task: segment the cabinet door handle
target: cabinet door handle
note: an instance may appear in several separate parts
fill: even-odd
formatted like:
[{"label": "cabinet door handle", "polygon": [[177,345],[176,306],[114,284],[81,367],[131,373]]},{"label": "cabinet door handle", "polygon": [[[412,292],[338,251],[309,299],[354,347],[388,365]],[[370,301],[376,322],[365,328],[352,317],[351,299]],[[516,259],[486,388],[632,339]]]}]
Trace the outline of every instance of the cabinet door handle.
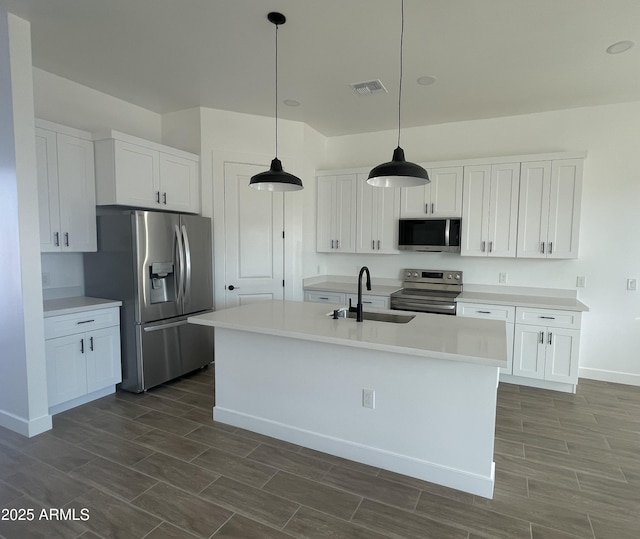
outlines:
[{"label": "cabinet door handle", "polygon": [[493,241],[489,241],[489,252],[491,253],[493,249]]},{"label": "cabinet door handle", "polygon": [[545,242],[541,242],[541,253],[544,254],[545,252]]},{"label": "cabinet door handle", "polygon": [[163,194],[163,204],[167,205],[167,195],[165,191]]},{"label": "cabinet door handle", "polygon": [[482,241],[482,245],[481,250],[483,252],[485,252],[486,245],[486,241]]},{"label": "cabinet door handle", "polygon": [[335,248],[334,247],[334,240],[331,240],[331,249]]},{"label": "cabinet door handle", "polygon": [[328,297],[318,297],[318,299],[326,301],[330,300],[329,299]]},{"label": "cabinet door handle", "polygon": [[77,322],[76,324],[79,325],[93,322],[96,320],[92,319],[88,319],[90,320],[85,320]]},{"label": "cabinet door handle", "polygon": [[553,242],[551,242],[549,243],[548,254],[552,254],[553,250]]},{"label": "cabinet door handle", "polygon": [[160,191],[157,191],[156,194],[156,201],[159,205],[160,201]]},{"label": "cabinet door handle", "polygon": [[539,342],[540,344],[544,344],[544,331],[540,331],[539,334]]},{"label": "cabinet door handle", "polygon": [[555,320],[555,317],[549,316],[539,316],[540,319],[544,319]]},{"label": "cabinet door handle", "polygon": [[491,314],[491,311],[485,311],[479,310],[475,312],[478,312],[476,313],[485,314]]},{"label": "cabinet door handle", "polygon": [[429,203],[425,204],[425,213],[427,213],[428,215],[429,211],[429,204],[427,204]]},{"label": "cabinet door handle", "polygon": [[80,344],[81,344],[80,349],[80,350],[83,355],[85,351],[84,348],[84,338],[82,338]]},{"label": "cabinet door handle", "polygon": [[375,240],[372,240],[372,250],[376,249],[375,248]]},{"label": "cabinet door handle", "polygon": [[548,345],[551,345],[552,343],[552,334],[553,336],[552,332],[549,332],[548,335]]},{"label": "cabinet door handle", "polygon": [[67,232],[64,233],[65,241],[65,246],[69,246],[69,233]]},{"label": "cabinet door handle", "polygon": [[92,337],[90,337],[90,351],[93,351],[94,349],[94,338]]},{"label": "cabinet door handle", "polygon": [[381,244],[380,240],[377,240],[377,249],[380,250],[380,246]]},{"label": "cabinet door handle", "polygon": [[55,232],[54,237],[54,244],[56,247],[60,245],[59,240],[59,232]]},{"label": "cabinet door handle", "polygon": [[336,248],[339,249],[339,240],[336,240]]},{"label": "cabinet door handle", "polygon": [[432,214],[435,213],[435,203],[431,203],[431,212]]}]

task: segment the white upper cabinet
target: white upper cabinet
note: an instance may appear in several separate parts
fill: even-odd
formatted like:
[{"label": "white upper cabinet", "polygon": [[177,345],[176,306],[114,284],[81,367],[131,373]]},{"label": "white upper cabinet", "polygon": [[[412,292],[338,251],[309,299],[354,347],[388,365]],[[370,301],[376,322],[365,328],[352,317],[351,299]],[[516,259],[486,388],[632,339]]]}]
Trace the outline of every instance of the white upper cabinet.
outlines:
[{"label": "white upper cabinet", "polygon": [[462,215],[462,237],[461,256],[516,257],[516,249],[520,163],[503,163],[491,165],[476,165],[464,167],[463,210]]},{"label": "white upper cabinet", "polygon": [[38,183],[41,252],[84,252],[95,251],[97,247],[95,209],[96,204],[94,162],[94,146],[89,133],[41,120],[36,120],[36,155]]},{"label": "white upper cabinet", "polygon": [[356,251],[370,253],[398,253],[398,225],[400,188],[386,188],[374,187],[366,183],[367,174],[357,174],[357,234]]},{"label": "white upper cabinet", "polygon": [[462,213],[463,166],[458,166],[428,169],[430,182],[424,186],[401,188],[400,218],[417,218],[460,217]]},{"label": "white upper cabinet", "polygon": [[518,232],[518,247],[517,252],[519,257],[540,258],[578,258],[580,211],[583,159],[561,159],[559,160],[522,163],[522,172],[519,207]]},{"label": "white upper cabinet", "polygon": [[98,205],[117,205],[192,213],[200,213],[199,186],[199,156],[110,130],[106,135],[96,136],[96,165],[97,199]]},{"label": "white upper cabinet", "polygon": [[317,177],[317,252],[355,252],[356,236],[356,184],[358,175],[354,173],[322,176]]}]

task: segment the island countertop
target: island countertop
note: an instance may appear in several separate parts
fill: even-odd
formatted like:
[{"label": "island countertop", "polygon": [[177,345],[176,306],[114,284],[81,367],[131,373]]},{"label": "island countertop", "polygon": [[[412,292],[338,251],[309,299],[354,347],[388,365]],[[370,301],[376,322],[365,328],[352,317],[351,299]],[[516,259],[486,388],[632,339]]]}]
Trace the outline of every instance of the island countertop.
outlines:
[{"label": "island countertop", "polygon": [[198,324],[277,336],[377,350],[443,360],[458,361],[483,365],[501,367],[506,366],[506,327],[503,321],[487,320],[421,313],[404,313],[400,311],[382,311],[415,315],[414,319],[405,324],[366,320],[360,323],[348,318],[334,319],[326,314],[332,310],[332,306],[307,302],[283,301],[274,300],[254,303],[190,317],[187,322]]}]

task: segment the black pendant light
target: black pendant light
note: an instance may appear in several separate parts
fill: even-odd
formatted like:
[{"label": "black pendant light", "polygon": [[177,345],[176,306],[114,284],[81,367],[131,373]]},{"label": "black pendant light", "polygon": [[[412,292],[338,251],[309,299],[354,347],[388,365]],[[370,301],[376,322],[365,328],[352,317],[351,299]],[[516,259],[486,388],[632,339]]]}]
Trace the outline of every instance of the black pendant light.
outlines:
[{"label": "black pendant light", "polygon": [[283,170],[281,161],[277,158],[278,150],[278,27],[286,22],[286,17],[282,14],[278,12],[270,12],[267,19],[276,26],[275,62],[275,149],[276,157],[272,160],[271,165],[269,170],[255,175],[251,178],[249,185],[258,190],[277,192],[301,190],[303,186],[301,179]]},{"label": "black pendant light", "polygon": [[423,167],[405,160],[404,151],[400,146],[401,114],[403,63],[404,12],[404,0],[401,0],[401,25],[400,48],[400,68],[399,85],[398,108],[398,147],[393,151],[393,156],[391,161],[379,165],[372,169],[368,176],[367,183],[373,186],[380,187],[408,187],[424,185],[430,182],[427,172]]}]

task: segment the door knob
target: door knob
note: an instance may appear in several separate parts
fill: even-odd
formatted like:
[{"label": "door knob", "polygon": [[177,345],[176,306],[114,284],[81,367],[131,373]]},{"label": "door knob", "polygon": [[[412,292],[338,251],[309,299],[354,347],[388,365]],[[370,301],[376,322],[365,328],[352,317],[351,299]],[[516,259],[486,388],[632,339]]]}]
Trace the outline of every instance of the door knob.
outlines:
[{"label": "door knob", "polygon": [[236,287],[233,285],[229,285],[227,288],[227,289],[232,291],[237,288],[238,287]]}]

